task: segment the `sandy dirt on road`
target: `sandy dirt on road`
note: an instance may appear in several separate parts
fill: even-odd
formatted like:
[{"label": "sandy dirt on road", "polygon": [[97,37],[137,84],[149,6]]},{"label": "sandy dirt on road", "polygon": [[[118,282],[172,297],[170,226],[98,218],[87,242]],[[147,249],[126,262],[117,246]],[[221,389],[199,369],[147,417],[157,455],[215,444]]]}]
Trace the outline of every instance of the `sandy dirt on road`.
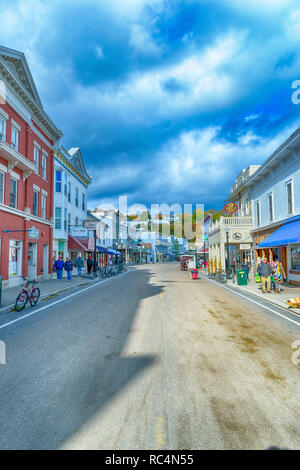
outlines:
[{"label": "sandy dirt on road", "polygon": [[[266,448],[272,445],[300,449],[300,366],[294,365],[291,359],[293,351],[291,345],[298,337],[283,323],[247,302],[241,300],[229,292],[205,280],[191,281],[186,273],[174,272],[173,277],[166,284],[164,295],[165,304],[173,306],[169,311],[172,317],[172,338],[176,343],[179,371],[182,376],[182,383],[186,389],[193,389],[191,405],[202,414],[202,422],[207,434],[203,436],[204,448]],[[192,418],[189,417],[183,427],[181,435],[181,445],[188,446],[194,440],[186,423]],[[175,315],[175,306],[176,302],[181,304],[181,315]],[[219,430],[217,439],[214,438],[214,425]]]}]

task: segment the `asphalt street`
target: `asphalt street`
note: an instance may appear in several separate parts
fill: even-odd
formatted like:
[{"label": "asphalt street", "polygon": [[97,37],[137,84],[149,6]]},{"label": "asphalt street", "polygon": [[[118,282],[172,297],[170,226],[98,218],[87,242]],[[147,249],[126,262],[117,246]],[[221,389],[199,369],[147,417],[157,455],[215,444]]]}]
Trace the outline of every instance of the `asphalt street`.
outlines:
[{"label": "asphalt street", "polygon": [[300,318],[252,298],[243,297],[207,279],[191,280],[188,273],[180,271],[179,262],[141,266],[118,277],[90,285],[44,301],[24,312],[7,314],[0,318],[0,340],[6,344],[6,365],[0,365],[0,449],[264,449],[275,445],[283,448],[300,449],[300,367],[292,359],[294,342],[300,339]]}]

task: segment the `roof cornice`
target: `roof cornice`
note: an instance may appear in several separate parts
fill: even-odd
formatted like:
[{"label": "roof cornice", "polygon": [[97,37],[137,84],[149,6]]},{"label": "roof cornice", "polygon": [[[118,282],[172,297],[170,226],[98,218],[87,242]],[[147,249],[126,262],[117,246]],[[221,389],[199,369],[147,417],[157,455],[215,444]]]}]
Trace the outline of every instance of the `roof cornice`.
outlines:
[{"label": "roof cornice", "polygon": [[0,57],[0,71],[9,84],[14,90],[21,98],[29,109],[32,111],[35,118],[44,129],[47,134],[55,141],[62,137],[63,133],[52,121],[42,108],[35,101],[30,94],[23,85],[12,73]]}]

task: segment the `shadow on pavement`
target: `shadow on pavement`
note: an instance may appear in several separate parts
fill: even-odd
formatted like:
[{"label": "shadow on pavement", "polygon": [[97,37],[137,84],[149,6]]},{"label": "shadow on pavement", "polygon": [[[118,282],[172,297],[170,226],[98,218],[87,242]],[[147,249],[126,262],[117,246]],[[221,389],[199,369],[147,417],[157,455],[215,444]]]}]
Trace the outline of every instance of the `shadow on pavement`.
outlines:
[{"label": "shadow on pavement", "polygon": [[162,286],[149,285],[150,273],[146,269],[134,271],[120,278],[98,286],[72,300],[67,300],[54,309],[16,325],[14,329],[3,330],[7,337],[8,360],[6,367],[0,369],[2,403],[0,411],[0,449],[55,449],[60,447],[81,427],[104,407],[130,382],[155,362],[160,357],[133,355],[128,357],[121,355],[141,300],[158,295],[162,290]]}]

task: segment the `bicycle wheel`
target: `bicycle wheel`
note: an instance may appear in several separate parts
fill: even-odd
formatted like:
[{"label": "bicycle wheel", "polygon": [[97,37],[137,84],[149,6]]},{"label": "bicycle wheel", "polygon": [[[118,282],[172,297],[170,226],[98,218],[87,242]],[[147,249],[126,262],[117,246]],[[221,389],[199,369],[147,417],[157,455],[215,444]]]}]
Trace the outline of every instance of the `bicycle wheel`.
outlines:
[{"label": "bicycle wheel", "polygon": [[40,295],[40,290],[37,286],[36,288],[34,288],[31,294],[30,298],[30,302],[31,306],[32,306],[36,305],[39,299]]},{"label": "bicycle wheel", "polygon": [[28,293],[27,291],[22,291],[18,296],[16,300],[14,310],[18,312],[25,308],[27,302],[29,298]]}]

